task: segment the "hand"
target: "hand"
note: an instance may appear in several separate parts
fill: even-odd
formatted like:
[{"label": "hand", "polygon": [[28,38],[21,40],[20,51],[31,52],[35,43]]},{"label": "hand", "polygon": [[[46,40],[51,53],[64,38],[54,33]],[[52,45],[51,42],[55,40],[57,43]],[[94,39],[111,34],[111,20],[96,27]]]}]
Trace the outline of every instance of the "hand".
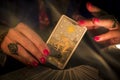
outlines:
[{"label": "hand", "polygon": [[84,26],[85,26],[89,29],[87,30],[96,29],[97,29],[101,27],[101,26],[107,29],[108,31],[105,33],[95,36],[94,39],[96,42],[107,42],[107,44],[109,40],[109,45],[116,44],[120,43],[120,24],[116,21],[115,21],[114,17],[110,15],[104,11],[88,2],[86,5],[87,8],[89,12],[91,12],[92,15],[95,16],[94,18],[90,19],[86,19],[78,21],[79,25]]},{"label": "hand", "polygon": [[[49,49],[43,40],[32,30],[26,25],[22,23],[19,23],[15,28],[11,28],[8,32],[8,33],[4,39],[4,40],[1,45],[2,50],[8,55],[9,55],[18,60],[26,64],[27,65],[38,66],[39,62],[43,64],[44,64],[46,60],[45,57],[49,55]],[[16,44],[18,49],[17,52],[17,56],[16,54],[12,54],[9,49],[8,46],[11,42],[12,43]]]}]

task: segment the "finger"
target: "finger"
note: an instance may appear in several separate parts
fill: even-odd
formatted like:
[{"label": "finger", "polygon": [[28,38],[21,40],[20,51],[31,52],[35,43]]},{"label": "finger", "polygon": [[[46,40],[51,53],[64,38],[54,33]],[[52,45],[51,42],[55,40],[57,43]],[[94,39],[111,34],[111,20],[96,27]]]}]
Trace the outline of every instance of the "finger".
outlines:
[{"label": "finger", "polygon": [[[18,43],[22,45],[21,46],[25,47],[23,48],[25,49],[29,52],[38,60],[42,63],[46,62],[45,61],[45,59],[41,53],[34,45],[35,44],[31,44],[33,43],[27,38],[18,32],[13,29],[10,29],[7,36],[13,41]],[[14,36],[16,37],[13,37]],[[43,59],[44,59],[44,60],[43,61]]]},{"label": "finger", "polygon": [[[27,65],[31,65],[35,67],[38,66],[38,61],[35,59],[27,52],[26,51],[23,47],[18,44],[17,47],[18,47],[18,51],[17,54],[19,55],[15,55],[11,53],[10,52],[7,45],[10,43],[16,43],[12,41],[7,37],[6,37],[3,44],[2,48],[4,49],[5,49],[5,53],[9,53],[7,54],[18,60]],[[5,48],[3,48],[3,47],[4,47]]]},{"label": "finger", "polygon": [[11,56],[16,59],[25,64],[28,64],[28,61],[23,58],[23,57],[16,55],[11,54],[8,48],[8,44],[13,42],[6,36],[4,40],[1,45],[1,47],[4,53],[5,53],[10,56]]},{"label": "finger", "polygon": [[38,66],[39,62],[34,58],[33,57],[33,56],[28,53],[22,46],[18,44],[17,47],[18,45],[18,55],[22,57],[28,61],[30,65],[34,66],[34,67]]},{"label": "finger", "polygon": [[[104,11],[97,7],[93,5],[89,2],[87,2],[86,7],[90,13],[91,12],[95,17],[100,17],[105,14],[107,13],[104,13]],[[79,20],[78,23],[80,26],[85,26],[89,29],[95,29],[101,27],[99,26],[93,23],[95,22],[93,21],[94,19],[97,23],[99,19],[97,18],[95,18],[91,20]]]},{"label": "finger", "polygon": [[86,29],[94,29],[95,27],[95,25],[94,25],[92,20],[90,19],[85,19],[87,20],[83,19],[85,20],[79,20],[78,23],[80,26],[84,26],[88,28]]},{"label": "finger", "polygon": [[17,25],[15,29],[24,35],[30,40],[31,40],[38,49],[40,51],[41,51],[43,55],[48,56],[50,51],[46,44],[45,43],[40,37],[40,36],[37,35],[34,31],[29,28],[28,27],[28,26],[22,23],[21,23]]},{"label": "finger", "polygon": [[100,12],[101,10],[101,9],[93,5],[92,3],[88,2],[87,1],[86,8],[87,8],[89,12]]},{"label": "finger", "polygon": [[[102,19],[98,18],[93,18],[92,20],[94,24],[96,27],[96,28],[99,27],[104,27],[110,30],[117,29],[118,29],[118,25],[116,21],[116,24],[114,20],[115,19],[113,19],[109,17],[110,18],[100,18]],[[115,25],[115,27],[113,29],[114,23]]]},{"label": "finger", "polygon": [[93,5],[92,3],[88,2],[87,1],[86,7],[89,12],[92,12],[90,13],[96,17],[99,17],[104,15],[108,15],[108,13],[101,9]]},{"label": "finger", "polygon": [[105,16],[104,16],[100,18],[95,18],[91,19],[87,20],[89,19],[85,20],[86,19],[82,20],[79,20],[78,23],[80,26],[85,26],[89,29],[96,29],[100,27],[103,27],[109,30],[114,30],[119,28],[119,24],[118,21],[115,20],[113,16],[109,15]]},{"label": "finger", "polygon": [[[116,38],[120,39],[120,34],[119,36],[120,32],[117,30],[113,30],[111,31],[110,31],[104,34],[99,35],[94,37],[94,40],[97,42],[105,41],[111,39]],[[112,35],[111,36],[111,34],[112,34]]]}]

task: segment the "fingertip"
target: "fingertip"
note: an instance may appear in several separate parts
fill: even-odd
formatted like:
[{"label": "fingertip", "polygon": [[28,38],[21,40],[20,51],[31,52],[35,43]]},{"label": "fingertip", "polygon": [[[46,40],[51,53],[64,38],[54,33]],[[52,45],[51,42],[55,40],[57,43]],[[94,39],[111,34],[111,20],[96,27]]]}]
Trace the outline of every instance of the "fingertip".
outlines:
[{"label": "fingertip", "polygon": [[80,25],[84,25],[85,23],[85,21],[84,20],[80,20],[76,22]]},{"label": "fingertip", "polygon": [[95,24],[99,22],[100,20],[97,18],[92,18],[92,22]]},{"label": "fingertip", "polygon": [[95,36],[93,39],[96,41],[99,41],[100,39],[100,37],[99,36]]},{"label": "fingertip", "polygon": [[98,12],[102,10],[101,9],[95,6],[90,2],[87,2],[86,5],[87,10],[92,13],[94,12]]},{"label": "fingertip", "polygon": [[43,52],[45,56],[48,56],[50,53],[48,49],[44,49]]},{"label": "fingertip", "polygon": [[37,67],[38,66],[38,62],[37,61],[33,61],[32,64],[32,66]]},{"label": "fingertip", "polygon": [[47,63],[46,62],[46,61],[45,57],[41,57],[40,59],[40,63],[43,64]]},{"label": "fingertip", "polygon": [[92,3],[88,2],[86,4],[86,8],[89,9],[87,10],[91,12],[93,4],[92,6]]}]

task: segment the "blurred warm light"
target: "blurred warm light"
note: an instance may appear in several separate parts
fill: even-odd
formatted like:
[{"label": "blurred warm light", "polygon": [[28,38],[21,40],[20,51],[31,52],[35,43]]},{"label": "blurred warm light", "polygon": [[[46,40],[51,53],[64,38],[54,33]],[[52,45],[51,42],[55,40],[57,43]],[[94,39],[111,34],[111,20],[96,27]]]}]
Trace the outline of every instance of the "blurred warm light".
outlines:
[{"label": "blurred warm light", "polygon": [[120,44],[117,44],[116,46],[119,50],[120,48]]}]

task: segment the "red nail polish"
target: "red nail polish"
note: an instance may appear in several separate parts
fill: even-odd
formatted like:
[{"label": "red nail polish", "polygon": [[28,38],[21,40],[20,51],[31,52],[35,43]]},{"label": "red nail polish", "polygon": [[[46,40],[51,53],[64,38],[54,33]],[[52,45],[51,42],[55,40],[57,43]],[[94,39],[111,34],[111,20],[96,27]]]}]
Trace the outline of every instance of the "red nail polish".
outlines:
[{"label": "red nail polish", "polygon": [[92,19],[93,23],[98,22],[99,22],[99,19],[98,18],[94,18]]},{"label": "red nail polish", "polygon": [[78,21],[79,26],[80,25],[82,25],[86,22],[83,20],[82,20]]},{"label": "red nail polish", "polygon": [[96,41],[100,40],[100,37],[96,36],[94,38],[95,42]]},{"label": "red nail polish", "polygon": [[45,64],[46,63],[46,59],[43,57],[41,57],[40,60],[41,64]]},{"label": "red nail polish", "polygon": [[49,51],[46,49],[44,49],[43,52],[45,55],[46,56],[50,55],[49,54]]},{"label": "red nail polish", "polygon": [[32,64],[35,68],[36,67],[38,66],[38,63],[35,61],[33,61]]},{"label": "red nail polish", "polygon": [[92,6],[93,5],[89,2],[88,1],[87,5],[90,9]]}]

